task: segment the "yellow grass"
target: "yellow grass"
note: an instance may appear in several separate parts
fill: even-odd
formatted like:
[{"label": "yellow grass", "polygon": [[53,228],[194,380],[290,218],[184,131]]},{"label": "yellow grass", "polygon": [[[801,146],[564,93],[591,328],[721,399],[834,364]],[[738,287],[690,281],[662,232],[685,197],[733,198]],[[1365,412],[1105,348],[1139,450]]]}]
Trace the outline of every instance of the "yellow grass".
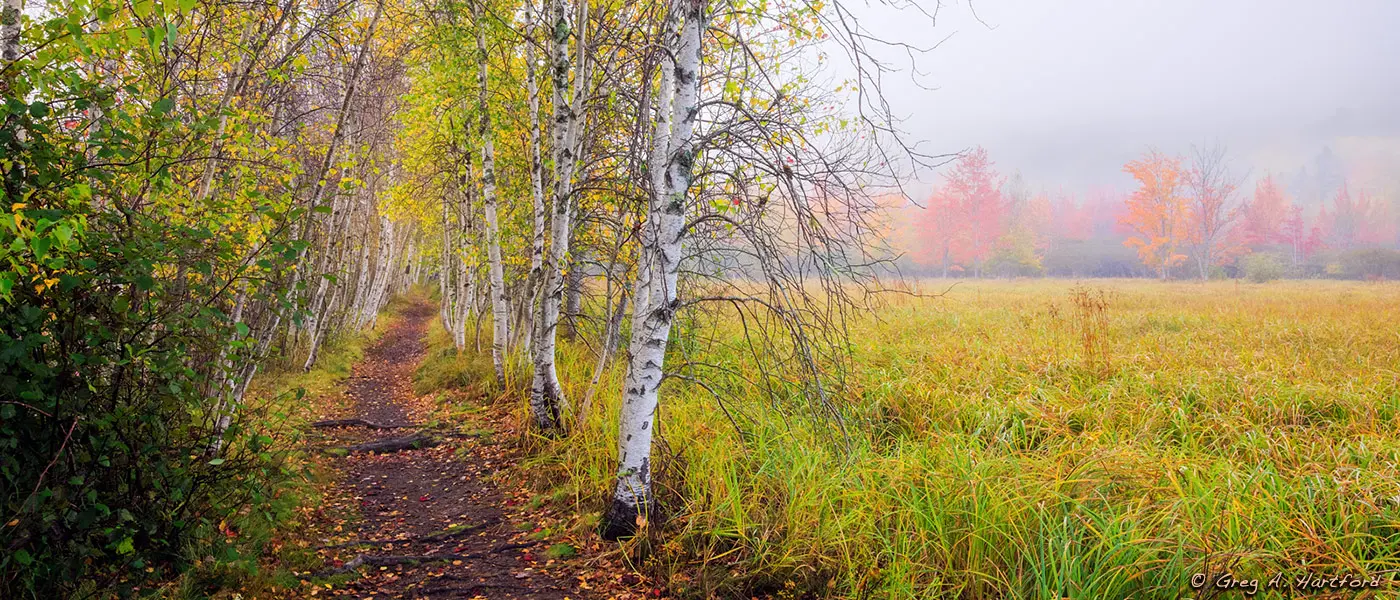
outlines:
[{"label": "yellow grass", "polygon": [[[1390,283],[1173,283],[1117,281],[968,282],[937,299],[898,298],[852,327],[856,368],[841,396],[852,441],[848,450],[832,424],[756,396],[725,399],[747,416],[738,435],[708,392],[678,380],[663,386],[657,473],[670,519],[629,548],[649,569],[672,580],[672,592],[690,596],[809,593],[849,598],[1175,598],[1192,593],[1191,574],[1227,570],[1241,577],[1332,575],[1373,576],[1400,568],[1400,287]],[[605,382],[598,409],[571,438],[547,445],[531,465],[544,485],[567,488],[588,522],[611,484],[620,363]],[[570,399],[582,396],[594,358],[581,346],[571,346],[561,367]],[[753,368],[748,358],[720,355],[703,357],[741,370]]]}]

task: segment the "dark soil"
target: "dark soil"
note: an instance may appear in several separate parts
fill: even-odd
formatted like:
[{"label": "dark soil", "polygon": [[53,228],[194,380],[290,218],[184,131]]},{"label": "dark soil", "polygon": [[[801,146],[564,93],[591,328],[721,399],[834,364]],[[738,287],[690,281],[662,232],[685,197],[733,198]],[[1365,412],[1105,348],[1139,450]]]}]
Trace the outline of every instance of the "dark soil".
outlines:
[{"label": "dark soil", "polygon": [[[570,578],[544,558],[545,544],[527,538],[506,512],[508,500],[490,476],[501,465],[500,452],[492,452],[491,443],[437,435],[438,446],[387,453],[356,453],[335,461],[343,476],[337,494],[360,513],[357,523],[352,514],[328,552],[329,565],[315,575],[325,581],[348,577],[351,581],[335,584],[335,593],[361,598],[588,598]],[[434,310],[429,304],[410,305],[353,368],[347,391],[355,406],[352,417],[387,426],[419,425],[415,413],[421,402],[412,392],[412,374],[423,357],[425,327]],[[326,429],[335,445],[345,446],[417,434],[416,428],[379,429],[350,427]]]}]

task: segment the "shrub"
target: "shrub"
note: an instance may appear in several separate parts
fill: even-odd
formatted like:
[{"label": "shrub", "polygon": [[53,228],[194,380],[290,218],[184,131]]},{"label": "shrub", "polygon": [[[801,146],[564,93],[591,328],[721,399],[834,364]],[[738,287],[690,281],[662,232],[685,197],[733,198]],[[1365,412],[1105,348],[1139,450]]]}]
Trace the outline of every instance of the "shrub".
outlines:
[{"label": "shrub", "polygon": [[1254,253],[1246,256],[1241,259],[1242,268],[1246,278],[1253,282],[1260,283],[1281,279],[1287,271],[1287,265],[1281,257],[1268,253]]},{"label": "shrub", "polygon": [[1351,279],[1385,279],[1389,280],[1400,279],[1400,251],[1381,248],[1369,248],[1345,251],[1338,258],[1342,276]]},{"label": "shrub", "polygon": [[[233,423],[218,454],[211,454],[212,401],[222,381],[217,358],[245,333],[218,308],[229,303],[213,271],[232,262],[238,250],[193,220],[160,219],[121,207],[109,174],[83,170],[83,152],[47,143],[45,125],[26,116],[40,113],[10,98],[0,111],[0,155],[18,158],[0,162],[4,185],[0,200],[0,446],[0,548],[0,598],[57,598],[84,586],[116,592],[183,569],[200,540],[224,539],[236,513],[268,498],[269,482],[282,477],[272,438]],[[188,261],[188,272],[172,267],[172,256]],[[105,208],[94,208],[94,197],[107,199]]]}]

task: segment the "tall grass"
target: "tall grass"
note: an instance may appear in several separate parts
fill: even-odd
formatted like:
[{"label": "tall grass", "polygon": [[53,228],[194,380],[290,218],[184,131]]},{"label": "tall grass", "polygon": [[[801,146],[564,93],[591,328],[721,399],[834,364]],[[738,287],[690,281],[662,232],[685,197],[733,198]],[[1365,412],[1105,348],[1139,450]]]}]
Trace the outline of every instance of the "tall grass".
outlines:
[{"label": "tall grass", "polygon": [[[1229,570],[1237,575],[1379,573],[1400,569],[1400,285],[1300,282],[1257,285],[1099,281],[1082,284],[1042,281],[965,283],[940,299],[898,299],[853,328],[852,347],[857,366],[842,397],[852,443],[835,445],[830,424],[776,408],[755,395],[724,400],[751,417],[738,435],[711,395],[677,380],[664,385],[657,481],[670,518],[630,548],[681,595],[738,597],[761,593],[859,598],[1176,598],[1189,594],[1193,572]],[[613,476],[620,364],[609,373],[595,411],[569,439],[547,443],[530,465],[541,485],[571,490],[578,511],[596,514]],[[592,357],[581,347],[570,347],[560,365],[568,395],[578,399],[588,381]],[[740,371],[754,366],[740,355],[704,357]]]}]

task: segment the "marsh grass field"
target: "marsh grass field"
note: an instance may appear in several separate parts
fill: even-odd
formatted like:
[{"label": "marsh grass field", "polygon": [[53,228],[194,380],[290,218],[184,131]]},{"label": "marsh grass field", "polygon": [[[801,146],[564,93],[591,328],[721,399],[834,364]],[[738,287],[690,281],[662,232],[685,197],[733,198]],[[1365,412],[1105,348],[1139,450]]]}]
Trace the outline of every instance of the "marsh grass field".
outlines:
[{"label": "marsh grass field", "polygon": [[[897,297],[850,325],[854,363],[841,394],[846,436],[832,423],[752,397],[724,398],[741,435],[709,392],[675,379],[663,385],[657,477],[666,514],[627,547],[629,557],[680,597],[1000,598],[1173,598],[1221,593],[1191,588],[1191,575],[1202,572],[1261,579],[1260,598],[1286,594],[1261,587],[1273,574],[1391,578],[1400,566],[1400,285],[1393,283],[1269,282],[1040,281],[965,282],[934,298]],[[575,508],[578,532],[592,526],[614,475],[619,368],[605,378],[596,409],[569,440],[546,444],[525,468],[542,494]],[[574,345],[561,373],[571,399],[582,396],[595,358],[581,345]],[[422,370],[449,373],[468,362],[438,351]],[[744,370],[743,356],[723,354],[705,358]],[[927,282],[924,291],[943,292],[947,284]],[[1394,587],[1362,593],[1393,597]]]}]

